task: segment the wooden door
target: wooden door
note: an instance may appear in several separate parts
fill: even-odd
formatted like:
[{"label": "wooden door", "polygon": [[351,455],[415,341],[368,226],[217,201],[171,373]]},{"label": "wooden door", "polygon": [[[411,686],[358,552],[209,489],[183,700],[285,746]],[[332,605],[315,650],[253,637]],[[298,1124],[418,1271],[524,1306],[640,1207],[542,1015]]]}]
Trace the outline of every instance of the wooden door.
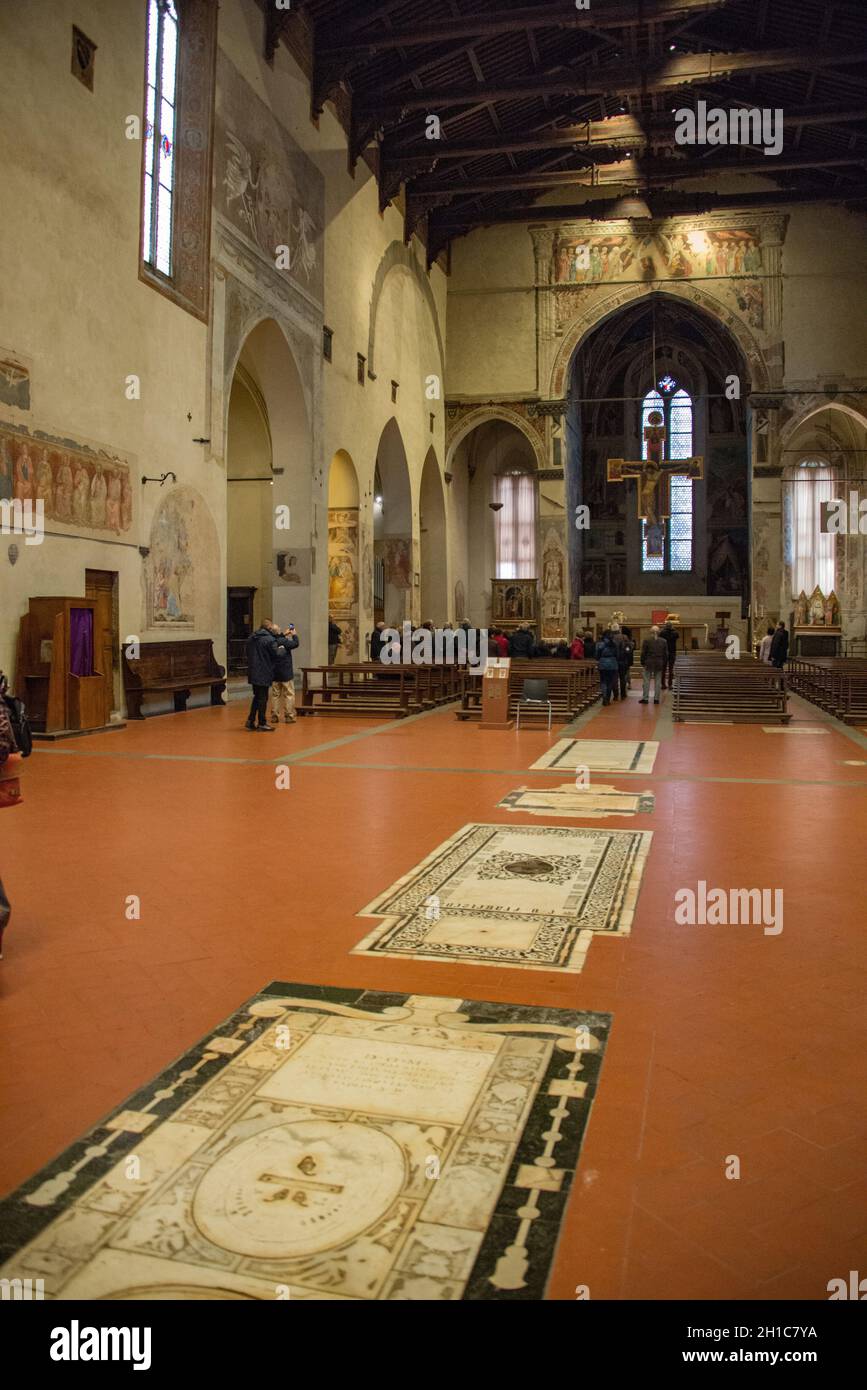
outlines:
[{"label": "wooden door", "polygon": [[111,710],[119,708],[115,696],[115,673],[119,658],[119,641],[117,595],[118,573],[114,571],[94,570],[88,569],[85,576],[86,586],[85,596],[96,603],[94,630],[94,666],[103,675],[105,717],[102,723],[108,723]]}]

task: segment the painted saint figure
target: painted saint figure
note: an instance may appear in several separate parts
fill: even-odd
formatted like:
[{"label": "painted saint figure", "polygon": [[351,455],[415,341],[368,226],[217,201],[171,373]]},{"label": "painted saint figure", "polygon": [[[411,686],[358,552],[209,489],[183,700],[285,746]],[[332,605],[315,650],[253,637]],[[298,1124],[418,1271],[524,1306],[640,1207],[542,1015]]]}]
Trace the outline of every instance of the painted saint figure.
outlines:
[{"label": "painted saint figure", "polygon": [[90,492],[90,480],[88,472],[83,463],[80,459],[75,470],[73,490],[73,519],[77,523],[87,527],[90,523],[90,512],[89,508]]},{"label": "painted saint figure", "polygon": [[15,478],[14,493],[15,499],[22,501],[33,500],[34,470],[33,462],[29,452],[29,446],[25,443],[18,455],[15,468]]},{"label": "painted saint figure", "polygon": [[67,523],[71,522],[73,518],[73,476],[68,453],[61,456],[55,493],[55,513],[57,520]]},{"label": "painted saint figure", "polygon": [[120,479],[116,471],[110,470],[109,476],[105,517],[105,522],[107,529],[112,530],[116,534],[120,534],[121,486]]},{"label": "painted saint figure", "polygon": [[50,516],[54,514],[54,477],[47,449],[43,449],[41,455],[36,474],[36,499],[44,502],[45,513]]},{"label": "painted saint figure", "polygon": [[106,508],[107,486],[101,465],[97,464],[90,488],[90,522],[93,527],[103,529],[106,525]]}]

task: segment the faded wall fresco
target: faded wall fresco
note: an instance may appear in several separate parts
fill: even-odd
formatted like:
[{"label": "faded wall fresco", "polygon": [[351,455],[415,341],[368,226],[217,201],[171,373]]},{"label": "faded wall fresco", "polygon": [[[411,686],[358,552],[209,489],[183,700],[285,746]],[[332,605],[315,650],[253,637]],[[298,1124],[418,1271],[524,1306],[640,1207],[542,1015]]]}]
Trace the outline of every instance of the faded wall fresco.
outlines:
[{"label": "faded wall fresco", "polygon": [[22,502],[43,501],[46,528],[87,536],[129,538],[133,523],[133,481],[127,460],[104,449],[96,450],[70,440],[39,433],[35,435],[0,422],[0,499],[17,499]]},{"label": "faded wall fresco", "polygon": [[184,629],[212,632],[220,627],[220,550],[215,524],[203,497],[193,488],[181,485],[176,487],[160,501],[152,521],[149,550],[144,569],[145,601],[145,627],[151,630],[171,631]]},{"label": "faded wall fresco", "polygon": [[[273,267],[320,302],[323,295],[324,178],[221,51],[218,61],[214,178],[214,208],[270,261]],[[278,255],[280,246],[288,249]]]}]

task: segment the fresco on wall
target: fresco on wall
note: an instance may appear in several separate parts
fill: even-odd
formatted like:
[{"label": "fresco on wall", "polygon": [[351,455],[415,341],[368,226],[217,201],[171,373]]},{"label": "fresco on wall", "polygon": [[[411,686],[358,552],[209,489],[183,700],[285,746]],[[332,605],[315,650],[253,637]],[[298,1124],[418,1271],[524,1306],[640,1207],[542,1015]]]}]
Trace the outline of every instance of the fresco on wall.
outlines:
[{"label": "fresco on wall", "polygon": [[176,487],[159,502],[151,526],[149,552],[145,564],[146,626],[151,629],[170,630],[186,628],[213,632],[217,625],[217,596],[220,577],[220,551],[215,525],[204,499],[193,489],[182,485]]},{"label": "fresco on wall", "polygon": [[43,501],[45,526],[50,529],[67,529],[74,534],[123,537],[131,531],[133,523],[133,485],[128,461],[105,450],[97,451],[72,441],[39,434],[35,436],[0,422],[0,499],[18,499],[21,503]]},{"label": "fresco on wall", "polygon": [[412,584],[412,560],[411,543],[409,539],[400,537],[388,537],[384,544],[384,553],[385,575],[387,583],[397,588],[408,589]]},{"label": "fresco on wall", "polygon": [[659,226],[640,236],[628,231],[601,234],[566,225],[553,236],[550,271],[551,283],[565,287],[555,297],[555,321],[560,330],[586,308],[586,301],[599,286],[620,283],[651,283],[668,280],[709,281],[712,292],[739,312],[750,328],[765,328],[764,284],[760,276],[764,269],[760,228],[690,228],[666,230]]},{"label": "fresco on wall", "polygon": [[0,355],[0,403],[24,411],[30,411],[30,375],[27,367],[22,363],[9,356]]},{"label": "fresco on wall", "polygon": [[222,53],[218,65],[214,192],[215,209],[267,258],[272,267],[321,300],[323,288],[322,233],[324,222],[324,177]]},{"label": "fresco on wall", "polygon": [[328,602],[329,614],[342,630],[341,654],[344,660],[356,660],[358,652],[358,563],[359,559],[358,542],[359,513],[357,508],[328,508],[328,569],[329,579]]},{"label": "fresco on wall", "polygon": [[273,562],[273,583],[279,585],[302,586],[309,586],[311,581],[311,550],[278,551],[274,553]]},{"label": "fresco on wall", "polygon": [[552,254],[552,279],[555,283],[580,284],[642,279],[740,276],[760,272],[762,268],[761,240],[758,231],[751,229],[724,230],[698,229],[668,233],[658,229],[641,237],[627,232],[587,236],[565,228],[555,235]]}]

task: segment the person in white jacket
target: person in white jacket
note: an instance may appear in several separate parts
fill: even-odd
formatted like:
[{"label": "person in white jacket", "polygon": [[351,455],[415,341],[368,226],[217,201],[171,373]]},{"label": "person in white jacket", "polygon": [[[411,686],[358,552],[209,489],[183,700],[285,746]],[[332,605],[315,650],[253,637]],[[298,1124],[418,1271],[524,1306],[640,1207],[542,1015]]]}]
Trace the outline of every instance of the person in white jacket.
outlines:
[{"label": "person in white jacket", "polygon": [[769,626],[766,635],[762,638],[759,651],[759,660],[766,664],[770,664],[770,654],[774,631],[773,627]]}]

